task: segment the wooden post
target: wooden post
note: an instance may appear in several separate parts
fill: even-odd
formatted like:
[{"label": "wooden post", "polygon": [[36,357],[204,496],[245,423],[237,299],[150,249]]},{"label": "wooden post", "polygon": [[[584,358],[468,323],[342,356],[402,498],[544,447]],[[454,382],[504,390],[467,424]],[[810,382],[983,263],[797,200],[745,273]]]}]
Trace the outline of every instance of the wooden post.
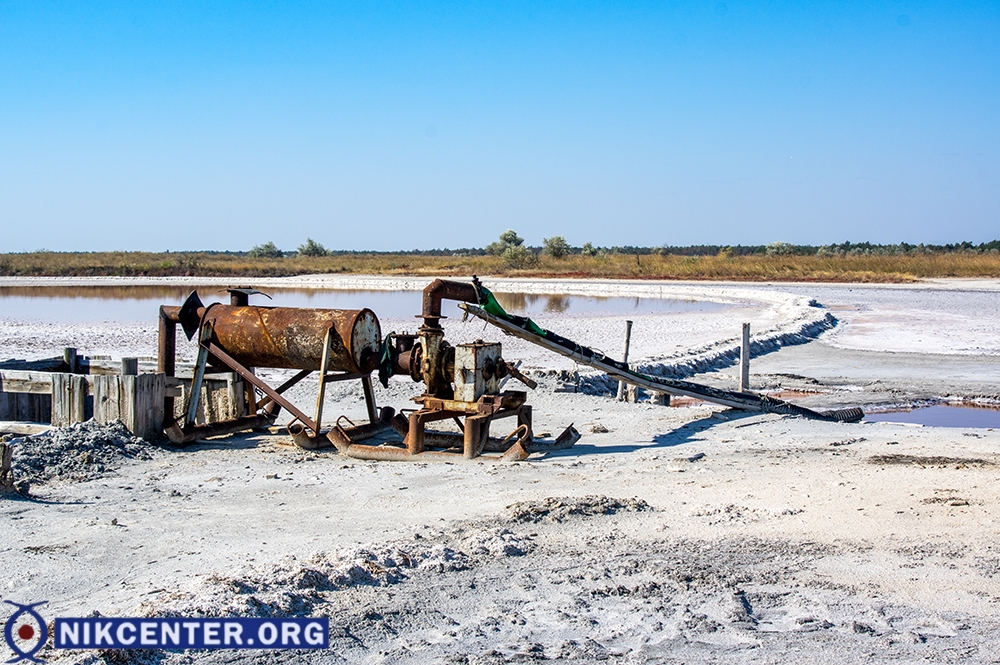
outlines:
[{"label": "wooden post", "polygon": [[246,401],[245,397],[246,391],[242,378],[238,375],[234,373],[229,373],[226,379],[227,389],[227,397],[229,402],[228,415],[225,419],[230,420],[242,417],[246,415]]},{"label": "wooden post", "polygon": [[650,400],[652,404],[662,406],[670,406],[670,394],[662,392],[654,392],[652,395]]},{"label": "wooden post", "polygon": [[742,330],[742,337],[740,357],[740,367],[739,392],[747,392],[750,388],[749,374],[750,354],[750,323],[743,323]]},{"label": "wooden post", "polygon": [[121,386],[123,377],[116,375],[109,374],[93,376],[93,398],[94,420],[99,423],[106,423],[120,420],[129,428],[130,424],[123,414],[123,407],[127,403],[123,402]]},{"label": "wooden post", "polygon": [[125,413],[123,418],[132,433],[147,440],[154,440],[162,434],[162,425],[164,421],[164,396],[166,384],[165,376],[161,373],[122,377],[122,402]]},{"label": "wooden post", "polygon": [[138,374],[138,358],[130,357],[123,357],[121,360],[121,374],[124,376],[134,376]]},{"label": "wooden post", "polygon": [[[627,364],[628,360],[631,333],[633,322],[630,320],[626,320],[626,330],[624,351],[623,362]],[[617,401],[624,401],[626,397],[626,383],[623,381],[619,381],[617,397]]]},{"label": "wooden post", "polygon": [[78,362],[77,349],[72,347],[66,347],[63,351],[63,358],[64,362],[67,366],[67,371],[72,374],[78,373]]},{"label": "wooden post", "polygon": [[8,444],[4,443],[0,443],[0,493],[7,492],[14,492],[14,487],[13,474],[11,469],[12,463],[12,447]]}]

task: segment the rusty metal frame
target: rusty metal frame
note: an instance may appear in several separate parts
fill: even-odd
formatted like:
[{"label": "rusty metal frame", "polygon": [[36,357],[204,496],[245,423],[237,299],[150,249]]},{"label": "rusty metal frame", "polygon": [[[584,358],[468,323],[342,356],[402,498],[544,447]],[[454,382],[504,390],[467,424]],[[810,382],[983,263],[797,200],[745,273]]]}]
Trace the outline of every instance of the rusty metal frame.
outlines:
[{"label": "rusty metal frame", "polygon": [[[289,426],[294,426],[297,421],[314,433],[310,440],[319,440],[322,414],[322,401],[325,396],[325,386],[327,382],[351,379],[368,379],[365,392],[369,415],[376,413],[370,377],[353,373],[333,374],[323,374],[319,383],[316,419],[311,418],[280,394],[311,374],[312,370],[302,370],[278,387],[273,388],[211,341],[212,337],[211,324],[205,323],[199,336],[199,350],[194,379],[182,423],[173,422],[165,429],[168,436],[174,443],[187,443],[202,437],[224,434],[273,424],[281,408],[285,408],[294,418]],[[264,409],[264,413],[223,422],[200,425],[195,424],[203,379],[209,356],[213,356],[244,379],[248,384],[261,390],[266,396],[255,405]],[[302,435],[296,435],[296,442],[301,444]],[[326,343],[328,350],[330,341],[328,332]],[[377,415],[371,419],[373,423],[378,421]],[[324,359],[328,360],[330,354],[324,353]],[[325,362],[321,369],[327,369]]]},{"label": "rusty metal frame", "polygon": [[265,382],[233,359],[230,355],[210,341],[207,346],[209,352],[219,360],[270,397],[271,401],[285,408],[298,420],[314,431],[316,427],[315,421],[283,397]]},{"label": "rusty metal frame", "polygon": [[[384,444],[376,446],[356,443],[362,439],[338,423],[327,436],[342,455],[360,459],[391,461],[406,460],[416,461],[465,459],[520,460],[529,456],[528,448],[533,440],[531,406],[524,404],[525,394],[513,391],[499,395],[485,395],[476,402],[465,402],[422,396],[414,399],[422,403],[422,407],[404,416],[397,416],[390,421],[403,438],[403,445]],[[489,432],[493,421],[509,417],[517,417],[517,425],[512,433],[501,439],[490,439]],[[453,419],[459,424],[462,433],[426,432],[427,423]],[[498,452],[502,455],[484,455],[485,452]]]}]

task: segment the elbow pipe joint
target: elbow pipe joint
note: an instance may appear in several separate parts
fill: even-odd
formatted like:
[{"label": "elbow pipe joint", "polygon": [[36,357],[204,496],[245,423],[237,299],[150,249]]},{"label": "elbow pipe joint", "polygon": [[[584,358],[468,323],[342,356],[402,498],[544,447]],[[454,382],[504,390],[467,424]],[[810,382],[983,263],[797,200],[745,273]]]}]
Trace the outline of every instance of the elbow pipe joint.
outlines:
[{"label": "elbow pipe joint", "polygon": [[440,318],[446,318],[441,315],[441,302],[446,299],[474,303],[478,303],[478,293],[473,283],[460,282],[449,280],[436,279],[423,290],[423,297],[422,316],[426,327],[440,328]]}]

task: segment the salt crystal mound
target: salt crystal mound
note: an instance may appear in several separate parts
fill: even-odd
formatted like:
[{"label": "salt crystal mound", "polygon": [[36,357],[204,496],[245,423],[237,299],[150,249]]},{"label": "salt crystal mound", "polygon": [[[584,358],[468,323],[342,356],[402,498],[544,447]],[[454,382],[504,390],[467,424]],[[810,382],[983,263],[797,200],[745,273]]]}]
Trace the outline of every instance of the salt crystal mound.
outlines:
[{"label": "salt crystal mound", "polygon": [[261,617],[309,615],[325,602],[322,594],[363,586],[386,587],[404,582],[414,575],[447,575],[506,558],[526,556],[535,550],[534,534],[515,533],[510,527],[537,522],[561,523],[571,519],[585,519],[590,517],[653,510],[646,502],[638,499],[618,499],[595,495],[580,497],[547,498],[536,502],[518,502],[497,517],[463,522],[444,532],[359,548],[317,553],[301,558],[287,556],[278,565],[265,568],[252,567],[231,575],[214,574],[191,583],[186,589],[159,595],[156,600],[143,603],[138,609],[140,616],[244,616]]},{"label": "salt crystal mound", "polygon": [[603,496],[589,495],[584,497],[562,498],[551,497],[538,501],[518,502],[507,507],[511,514],[511,521],[516,523],[563,522],[573,516],[609,515],[621,512],[642,512],[653,510],[645,501],[636,498],[620,500]]},{"label": "salt crystal mound", "polygon": [[151,451],[155,448],[140,437],[133,436],[120,421],[100,424],[92,420],[28,437],[18,437],[9,441],[12,447],[12,467],[15,479],[18,483],[25,481],[36,484],[57,480],[84,481],[108,475],[127,461],[152,459]]}]

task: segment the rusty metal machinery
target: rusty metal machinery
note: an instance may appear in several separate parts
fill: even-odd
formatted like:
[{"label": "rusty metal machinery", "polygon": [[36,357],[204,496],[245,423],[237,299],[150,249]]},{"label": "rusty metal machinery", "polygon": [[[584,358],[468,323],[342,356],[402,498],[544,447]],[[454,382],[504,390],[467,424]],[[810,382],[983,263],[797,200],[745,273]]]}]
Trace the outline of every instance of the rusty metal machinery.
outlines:
[{"label": "rusty metal machinery", "polygon": [[[206,307],[194,291],[181,307],[160,307],[159,370],[172,377],[175,371],[176,327],[180,324],[189,340],[197,336],[198,354],[192,383],[182,417],[175,422],[173,397],[166,398],[165,432],[174,443],[185,443],[204,437],[269,426],[274,423],[282,406],[295,417],[288,428],[300,446],[311,448],[326,444],[321,438],[323,402],[326,384],[331,381],[357,379],[363,386],[370,423],[387,425],[392,413],[385,409],[381,420],[375,405],[370,373],[378,366],[381,333],[377,316],[370,310],[310,309],[250,306],[249,296],[257,292],[250,289],[230,289],[230,304],[213,304]],[[199,425],[195,423],[202,382],[206,373],[217,369],[236,372],[247,382],[247,416],[228,421]],[[317,370],[320,375],[315,417],[307,416],[281,394]],[[298,374],[274,389],[254,374],[254,368],[298,369]],[[257,402],[253,388],[259,389],[266,397]]]},{"label": "rusty metal machinery", "polygon": [[[476,458],[488,453],[500,453],[489,457],[505,460],[523,460],[534,450],[531,411],[524,391],[501,391],[506,376],[514,377],[534,389],[535,383],[502,358],[502,345],[478,340],[469,344],[450,345],[445,339],[441,323],[441,303],[445,299],[478,303],[480,299],[477,282],[465,283],[438,279],[423,291],[422,324],[416,335],[390,335],[384,344],[379,371],[381,380],[386,384],[389,376],[401,374],[425,384],[425,393],[412,399],[421,406],[407,415],[397,414],[390,422],[403,438],[403,445],[384,444],[376,446],[360,444],[343,428],[335,426],[328,436],[341,453],[352,457],[382,460]],[[493,421],[513,417],[517,425],[505,438],[490,438],[490,429]],[[461,434],[426,430],[427,423],[452,419],[461,427]],[[569,447],[578,440],[579,434],[570,426],[550,449]]]},{"label": "rusty metal machinery", "polygon": [[[444,339],[442,301],[457,300],[460,308],[510,334],[649,390],[690,396],[737,409],[798,415],[821,420],[853,422],[864,416],[860,408],[818,412],[788,402],[745,392],[739,393],[683,381],[643,374],[590,348],[539,327],[528,318],[507,314],[488,290],[474,277],[471,283],[437,279],[424,289],[420,327],[415,335],[389,335],[382,341],[378,319],[371,310],[302,309],[249,306],[248,297],[258,291],[231,288],[231,304],[205,306],[194,292],[181,307],[160,307],[159,370],[172,377],[175,371],[176,326],[181,325],[188,338],[198,337],[198,360],[183,417],[174,422],[174,396],[165,397],[166,432],[177,443],[242,430],[272,425],[282,407],[294,416],[288,428],[297,444],[308,449],[333,444],[341,454],[361,459],[388,460],[473,459],[484,455],[503,460],[525,459],[531,452],[571,447],[580,437],[571,424],[553,444],[534,443],[531,413],[524,391],[503,391],[504,382],[513,377],[533,389],[536,384],[503,359],[501,344],[481,341],[453,346]],[[224,422],[196,425],[197,405],[206,371],[236,371],[247,383],[247,416]],[[345,379],[361,380],[370,422],[357,425],[341,416],[329,431],[321,431],[325,383]],[[377,369],[383,386],[396,374],[425,384],[424,393],[412,399],[420,406],[404,416],[387,407],[377,410],[370,374]],[[281,396],[283,392],[317,370],[320,375],[315,417],[309,417]],[[270,387],[252,372],[255,367],[299,369],[298,373],[276,389]],[[387,442],[375,446],[361,443],[391,427],[403,437],[402,444]],[[490,428],[494,421],[515,418],[516,426],[506,437],[490,438]],[[427,430],[427,423],[451,420],[457,423],[462,433]],[[254,386],[266,396],[256,402]]]},{"label": "rusty metal machinery", "polygon": [[[197,337],[198,353],[191,389],[182,417],[174,421],[174,397],[167,397],[165,432],[174,443],[272,425],[283,407],[294,417],[288,428],[298,446],[313,449],[332,444],[347,457],[378,460],[419,460],[488,457],[505,460],[522,460],[541,446],[534,445],[531,414],[524,391],[502,391],[507,378],[515,378],[533,389],[536,384],[503,359],[501,344],[481,341],[451,346],[443,337],[441,306],[443,299],[480,302],[479,284],[436,280],[423,293],[422,325],[416,335],[389,335],[382,341],[378,319],[371,310],[304,309],[250,306],[248,301],[253,289],[230,289],[231,303],[205,306],[194,291],[181,307],[160,307],[159,370],[172,377],[175,371],[176,326],[180,325],[189,339]],[[251,415],[223,422],[196,425],[197,407],[204,375],[214,370],[237,372],[247,383],[247,411]],[[348,379],[361,380],[370,422],[356,425],[342,415],[328,432],[322,429],[324,390],[327,382]],[[425,384],[425,393],[412,399],[421,406],[405,416],[388,407],[376,409],[370,373],[377,369],[384,386],[392,375],[403,375]],[[315,416],[309,417],[282,396],[283,392],[317,370],[320,376]],[[254,374],[254,368],[299,369],[297,374],[275,389]],[[392,426],[403,438],[402,444],[389,442],[374,446],[361,443]],[[509,417],[517,423],[507,437],[490,438],[491,423]],[[428,422],[454,420],[462,430],[461,434],[426,430]],[[580,436],[571,426],[547,450],[570,447]],[[253,386],[266,396],[256,402]]]}]

